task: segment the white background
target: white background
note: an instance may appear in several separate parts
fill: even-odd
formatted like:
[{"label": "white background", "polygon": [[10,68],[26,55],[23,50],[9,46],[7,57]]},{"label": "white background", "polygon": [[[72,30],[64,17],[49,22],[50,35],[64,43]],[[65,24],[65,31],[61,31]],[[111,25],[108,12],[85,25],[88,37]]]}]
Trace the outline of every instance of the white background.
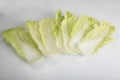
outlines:
[{"label": "white background", "polygon": [[27,20],[40,20],[44,18],[50,17],[54,17],[57,10],[60,9],[64,12],[69,11],[79,16],[83,14],[85,14],[96,18],[100,20],[104,19],[110,22],[114,25],[116,26],[116,31],[114,35],[115,39],[112,43],[106,46],[100,50],[97,54],[90,56],[70,55],[61,55],[48,58],[44,60],[39,61],[38,63],[32,64],[27,63],[20,58],[16,53],[13,48],[8,45],[0,35],[0,80],[120,80],[120,27],[120,0],[0,0],[0,33],[9,28],[15,27],[20,25],[24,25]]}]

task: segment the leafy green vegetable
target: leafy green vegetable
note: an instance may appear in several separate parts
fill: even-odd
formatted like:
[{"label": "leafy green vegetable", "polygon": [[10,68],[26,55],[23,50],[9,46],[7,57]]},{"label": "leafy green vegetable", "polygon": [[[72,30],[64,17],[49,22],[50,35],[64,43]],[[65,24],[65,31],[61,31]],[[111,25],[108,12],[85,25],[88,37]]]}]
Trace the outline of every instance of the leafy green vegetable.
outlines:
[{"label": "leafy green vegetable", "polygon": [[112,39],[111,37],[110,37],[113,32],[115,31],[115,27],[109,23],[105,21],[101,21],[103,22],[100,22],[100,24],[95,25],[97,24],[93,25],[95,27],[90,31],[83,37],[79,43],[79,49],[81,49],[82,53],[85,54],[90,54],[95,52],[99,50],[98,49],[105,45],[108,41]]},{"label": "leafy green vegetable", "polygon": [[39,23],[39,27],[40,25],[39,30],[39,31],[41,35],[41,37],[44,42],[44,47],[47,51],[49,54],[55,54],[61,52],[59,51],[63,51],[59,49],[55,43],[56,43],[56,41],[54,35],[54,29],[55,25],[54,27],[55,21],[55,19],[53,18],[49,18],[51,19],[45,19],[40,22]]},{"label": "leafy green vegetable", "polygon": [[17,52],[21,57],[29,62],[32,62],[37,60],[43,57],[40,53],[39,49],[38,48],[34,42],[33,41],[31,37],[27,31],[22,27],[18,27],[16,28],[12,28],[8,30],[7,30],[1,34],[3,35],[2,36],[5,38],[8,43],[10,43]]},{"label": "leafy green vegetable", "polygon": [[22,27],[12,28],[8,30],[7,30],[2,34],[6,41],[12,45],[21,57],[30,62],[32,62],[40,58],[44,57],[48,55],[62,53],[77,54],[81,54],[88,55],[94,53],[95,53],[101,48],[113,40],[112,35],[115,30],[115,28],[112,24],[107,22],[108,21],[101,21],[101,22],[94,18],[86,15],[83,15],[79,17],[75,15],[70,12],[66,12],[64,16],[60,10],[59,9],[56,13],[56,14],[55,18],[47,18],[40,21],[27,21],[26,24],[26,29],[25,29]]},{"label": "leafy green vegetable", "polygon": [[64,16],[63,16],[61,11],[59,9],[56,13],[55,22],[54,27],[54,31],[53,32],[56,43],[56,46],[60,49],[62,53],[68,53],[64,47],[63,41],[64,43],[63,39],[62,34],[60,27],[61,23],[64,19]]},{"label": "leafy green vegetable", "polygon": [[45,48],[44,42],[45,44],[44,39],[43,41],[39,30],[40,27],[39,22],[35,21],[27,21],[26,24],[26,26],[30,34],[30,35],[38,47],[40,51],[41,51],[44,56],[46,56],[48,53],[46,49]]},{"label": "leafy green vegetable", "polygon": [[60,28],[62,35],[63,39],[63,43],[65,48],[69,53],[73,53],[74,54],[79,53],[79,51],[75,49],[74,49],[69,46],[70,34],[72,30],[74,25],[78,19],[78,17],[69,12],[66,12],[64,20],[61,22]]},{"label": "leafy green vegetable", "polygon": [[77,48],[77,50],[79,50],[82,54],[81,49],[78,49],[77,47],[78,47],[78,44],[83,37],[90,31],[92,30],[94,26],[92,25],[99,24],[99,22],[94,18],[87,16],[84,15],[82,16],[78,19],[74,25],[72,30],[71,31],[69,35],[70,37],[69,46],[72,48],[76,49]]}]

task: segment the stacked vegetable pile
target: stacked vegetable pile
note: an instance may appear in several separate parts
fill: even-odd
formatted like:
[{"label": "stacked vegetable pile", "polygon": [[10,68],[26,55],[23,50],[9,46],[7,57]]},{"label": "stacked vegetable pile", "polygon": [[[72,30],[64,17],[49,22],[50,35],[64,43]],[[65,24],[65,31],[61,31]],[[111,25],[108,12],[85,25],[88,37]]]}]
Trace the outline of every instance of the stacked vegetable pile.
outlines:
[{"label": "stacked vegetable pile", "polygon": [[80,54],[87,55],[95,53],[102,47],[114,39],[111,36],[114,31],[115,31],[115,27],[111,24],[106,21],[102,21],[100,22],[94,18],[89,16],[84,15],[79,17],[69,12],[66,12],[65,15],[62,15],[61,11],[57,11],[56,16],[55,18],[50,18],[44,19],[41,21],[27,21],[26,23],[26,27],[21,27],[21,26],[9,29],[3,32],[2,35],[8,43],[12,45],[13,47],[22,58],[29,62],[33,62],[45,56],[55,54],[61,53],[74,54]]}]

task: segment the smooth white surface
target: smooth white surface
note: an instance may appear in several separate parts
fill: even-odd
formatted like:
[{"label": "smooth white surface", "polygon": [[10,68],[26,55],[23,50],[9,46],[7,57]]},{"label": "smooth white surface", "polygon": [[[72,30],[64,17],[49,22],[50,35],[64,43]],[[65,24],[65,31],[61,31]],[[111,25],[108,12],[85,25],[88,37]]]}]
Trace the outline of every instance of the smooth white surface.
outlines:
[{"label": "smooth white surface", "polygon": [[106,46],[98,52],[98,54],[90,56],[70,55],[61,55],[43,60],[35,64],[29,64],[22,60],[16,53],[13,48],[12,48],[7,44],[6,43],[0,35],[0,80],[120,80],[120,0],[0,0],[0,33],[5,30],[9,28],[21,25],[24,25],[26,20],[40,20],[44,18],[51,17],[55,15],[56,10],[61,9],[63,12],[70,11],[78,15],[86,14],[97,18],[98,19],[104,19],[110,22],[116,26],[116,31],[114,35],[116,40],[112,43]]}]

